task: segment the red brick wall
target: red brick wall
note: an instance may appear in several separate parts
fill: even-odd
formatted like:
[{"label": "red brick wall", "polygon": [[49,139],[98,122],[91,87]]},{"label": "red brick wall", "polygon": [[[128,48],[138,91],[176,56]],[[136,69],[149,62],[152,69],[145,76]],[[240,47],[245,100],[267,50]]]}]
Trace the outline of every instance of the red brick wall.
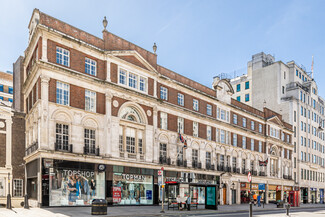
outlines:
[{"label": "red brick wall", "polygon": [[0,167],[5,167],[6,163],[6,134],[0,133],[0,155],[1,153],[0,158]]},{"label": "red brick wall", "polygon": [[[160,128],[161,130],[161,124],[160,121],[161,123],[160,118],[161,113],[159,110],[157,113],[157,128]],[[168,120],[168,113],[167,115],[167,122]],[[166,126],[168,127],[168,125]],[[169,128],[167,128],[167,129],[168,129]]]},{"label": "red brick wall", "polygon": [[177,132],[177,119],[178,117],[174,115],[170,114],[168,114],[168,130],[172,131]]},{"label": "red brick wall", "polygon": [[[119,109],[122,105],[123,104],[128,101],[129,100],[127,100],[117,97],[114,96],[112,99],[112,106],[111,104],[112,112],[112,116],[118,116],[118,113]],[[118,101],[119,105],[118,107],[114,107],[113,105],[113,101],[115,100]]]},{"label": "red brick wall", "polygon": [[109,31],[105,31],[103,32],[104,46],[106,50],[134,50],[138,52],[145,60],[155,68],[157,67],[157,56],[154,54],[132,43],[113,34],[108,32]]},{"label": "red brick wall", "polygon": [[19,178],[24,179],[25,169],[23,166],[21,166],[24,162],[23,158],[25,154],[25,118],[23,113],[20,113],[14,112],[14,115],[12,119],[13,120],[12,125],[12,151],[11,155],[12,155],[13,176],[15,178]]},{"label": "red brick wall", "polygon": [[237,147],[243,148],[242,147],[242,135],[237,134]]},{"label": "red brick wall", "polygon": [[38,99],[41,99],[41,90],[42,92],[41,85],[41,80],[39,77],[38,82]]},{"label": "red brick wall", "polygon": [[148,94],[152,96],[154,95],[154,79],[150,78],[148,78]]},{"label": "red brick wall", "polygon": [[49,100],[50,102],[54,102],[55,104],[56,100],[56,82],[57,82],[56,80],[51,78],[49,82]]},{"label": "red brick wall", "polygon": [[104,80],[106,79],[106,62],[81,52],[72,48],[67,47],[61,44],[55,42],[51,40],[48,40],[48,61],[56,64],[56,48],[59,47],[69,50],[70,54],[70,65],[69,67],[62,65],[62,66],[73,69],[74,70],[80,72],[85,73],[85,59],[86,57],[96,61],[97,65],[97,69],[96,76],[94,76]]},{"label": "red brick wall", "polygon": [[110,76],[111,80],[113,83],[117,83],[118,81],[118,68],[116,64],[112,63],[110,65]]},{"label": "red brick wall", "polygon": [[72,26],[48,15],[41,12],[40,15],[40,23],[51,28],[53,28],[59,31],[86,42],[91,44],[100,48],[104,48],[104,44],[103,40],[88,33]]},{"label": "red brick wall", "polygon": [[147,67],[142,64],[137,58],[132,55],[128,55],[126,56],[117,56],[117,57],[133,64],[147,70]]},{"label": "red brick wall", "polygon": [[80,87],[70,84],[70,106],[81,109],[85,109],[85,89],[81,87]]},{"label": "red brick wall", "polygon": [[214,127],[212,127],[212,141],[216,141],[216,128]]},{"label": "red brick wall", "polygon": [[205,139],[207,139],[207,126],[204,124],[199,123],[199,137]]},{"label": "red brick wall", "polygon": [[106,114],[106,109],[105,94],[97,92],[96,95],[96,109],[97,113],[102,114]]},{"label": "red brick wall", "polygon": [[193,121],[186,119],[184,119],[184,134],[192,136],[193,134]]},{"label": "red brick wall", "polygon": [[[145,105],[140,104],[141,107],[143,108],[148,121],[148,123],[149,125],[153,125],[153,108]],[[147,113],[148,109],[151,113],[151,116],[148,116]]]}]

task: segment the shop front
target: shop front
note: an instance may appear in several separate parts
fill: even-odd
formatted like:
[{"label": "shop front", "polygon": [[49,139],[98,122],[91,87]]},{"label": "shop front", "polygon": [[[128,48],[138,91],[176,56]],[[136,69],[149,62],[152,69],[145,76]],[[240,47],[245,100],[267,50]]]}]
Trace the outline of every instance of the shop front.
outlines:
[{"label": "shop front", "polygon": [[112,191],[113,205],[153,205],[153,176],[151,175],[132,174],[118,173],[113,173],[113,184]]},{"label": "shop front", "polygon": [[[241,203],[249,203],[250,197],[249,199],[250,187],[250,183],[240,183],[240,191]],[[253,183],[252,186],[251,191],[252,189],[252,195],[257,194],[259,194],[259,184]]]},{"label": "shop front", "polygon": [[308,188],[301,187],[300,190],[301,197],[300,198],[301,203],[307,204],[308,202]]},{"label": "shop front", "polygon": [[276,203],[277,201],[281,200],[281,191],[282,189],[280,185],[269,185],[268,190],[268,199],[269,203]]},{"label": "shop front", "polygon": [[289,201],[289,193],[293,190],[292,187],[293,186],[283,186],[283,200],[287,202]]},{"label": "shop front", "polygon": [[105,171],[99,170],[96,164],[82,163],[78,162],[43,159],[42,170],[42,206],[85,206],[90,205],[93,199],[101,198],[105,198]]},{"label": "shop front", "polygon": [[[192,173],[174,172],[173,173],[166,171],[168,176],[164,179],[166,186],[166,194],[165,201],[170,203],[176,201],[177,196],[180,195],[181,199],[185,201],[186,198],[189,194],[193,203],[197,203],[199,205],[205,205],[207,201],[206,200],[206,192],[212,190],[208,187],[216,187],[216,180],[214,175],[196,174]],[[173,177],[169,176],[173,174]]]},{"label": "shop front", "polygon": [[320,193],[320,203],[323,204],[324,204],[324,189],[319,189]]},{"label": "shop front", "polygon": [[311,203],[317,203],[317,188],[310,188],[310,195]]}]

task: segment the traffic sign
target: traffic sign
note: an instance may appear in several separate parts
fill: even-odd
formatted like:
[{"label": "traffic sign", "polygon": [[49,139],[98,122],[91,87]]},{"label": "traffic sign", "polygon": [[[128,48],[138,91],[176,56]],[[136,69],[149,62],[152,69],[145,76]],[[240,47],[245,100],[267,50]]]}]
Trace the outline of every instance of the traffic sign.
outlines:
[{"label": "traffic sign", "polygon": [[161,167],[162,172],[164,169],[164,167]]},{"label": "traffic sign", "polygon": [[158,176],[162,176],[163,175],[163,171],[162,170],[158,170]]},{"label": "traffic sign", "polygon": [[252,180],[251,172],[249,172],[247,178],[248,178],[248,182],[251,182]]}]

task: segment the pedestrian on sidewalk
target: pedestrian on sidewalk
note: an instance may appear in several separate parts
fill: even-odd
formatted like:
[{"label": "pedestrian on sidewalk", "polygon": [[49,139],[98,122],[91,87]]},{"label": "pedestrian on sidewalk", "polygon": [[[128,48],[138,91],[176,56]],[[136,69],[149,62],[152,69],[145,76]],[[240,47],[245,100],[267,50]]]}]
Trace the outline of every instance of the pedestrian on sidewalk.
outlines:
[{"label": "pedestrian on sidewalk", "polygon": [[256,206],[257,200],[257,196],[254,192],[253,196],[254,202],[254,206]]},{"label": "pedestrian on sidewalk", "polygon": [[181,198],[179,194],[176,199],[176,201],[178,205],[178,209],[181,210],[182,210]]},{"label": "pedestrian on sidewalk", "polygon": [[257,197],[258,207],[262,206],[261,205],[261,195],[258,195]]},{"label": "pedestrian on sidewalk", "polygon": [[190,211],[191,201],[191,199],[190,194],[189,194],[186,201],[187,206],[187,210]]}]

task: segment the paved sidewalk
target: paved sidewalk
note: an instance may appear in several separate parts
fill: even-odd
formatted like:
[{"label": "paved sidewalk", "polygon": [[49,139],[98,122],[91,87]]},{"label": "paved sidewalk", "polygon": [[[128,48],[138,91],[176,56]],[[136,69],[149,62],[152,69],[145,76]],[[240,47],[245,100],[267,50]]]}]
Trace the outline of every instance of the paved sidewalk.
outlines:
[{"label": "paved sidewalk", "polygon": [[[219,206],[217,210],[205,210],[202,205],[198,210],[194,209],[190,211],[166,210],[165,208],[165,214],[160,214],[161,206],[143,206],[139,207],[135,206],[113,207],[108,207],[108,216],[120,217],[135,216],[185,216],[199,214],[210,214],[227,213],[231,213],[243,211],[247,211],[249,208],[249,204],[243,204],[239,205],[229,205]],[[28,210],[21,208],[15,208],[12,210],[8,210],[4,208],[0,208],[0,217],[75,217],[90,217],[91,207],[57,207],[55,208],[32,208]],[[257,216],[262,213],[263,210],[274,210],[278,209],[275,204],[269,204],[261,207],[253,206],[253,211],[256,211],[253,216]],[[324,207],[325,211],[325,204],[301,204],[301,208],[309,208]],[[298,207],[292,207],[295,210],[300,208]],[[284,214],[285,212],[284,208],[283,210]]]}]

